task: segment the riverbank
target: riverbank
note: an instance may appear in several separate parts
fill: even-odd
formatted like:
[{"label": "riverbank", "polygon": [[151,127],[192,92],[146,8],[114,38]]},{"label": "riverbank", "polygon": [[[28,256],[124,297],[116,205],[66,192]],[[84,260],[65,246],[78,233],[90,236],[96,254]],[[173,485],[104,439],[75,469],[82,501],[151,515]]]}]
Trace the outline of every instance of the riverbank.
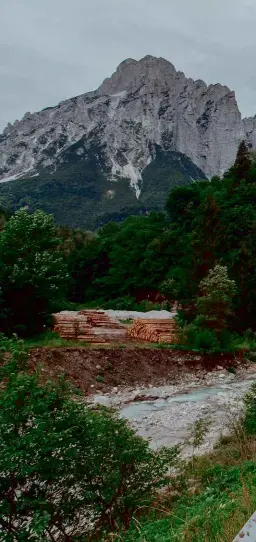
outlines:
[{"label": "riverbank", "polygon": [[129,420],[135,431],[141,436],[149,439],[151,448],[156,449],[162,446],[168,446],[181,445],[183,457],[192,456],[191,446],[184,444],[194,423],[201,418],[207,419],[208,429],[205,438],[197,451],[199,455],[210,451],[221,436],[228,435],[232,425],[242,412],[242,398],[256,379],[256,370],[254,366],[245,368],[239,368],[235,374],[222,369],[201,375],[184,374],[183,379],[175,384],[162,386],[121,390],[115,393],[97,394],[90,399],[91,403],[117,408],[121,415]]},{"label": "riverbank", "polygon": [[213,356],[206,354],[198,354],[168,349],[141,347],[119,345],[115,347],[103,348],[86,348],[72,347],[50,348],[32,348],[29,353],[30,365],[34,368],[41,364],[46,378],[53,378],[64,372],[69,379],[87,395],[97,392],[102,393],[112,392],[115,388],[119,390],[127,388],[170,385],[193,381],[199,377],[203,382],[209,373],[222,370],[236,371],[247,366],[242,352],[238,354],[220,354]]},{"label": "riverbank", "polygon": [[[151,447],[170,446],[181,443],[186,439],[190,426],[199,418],[207,418],[211,421],[208,434],[198,453],[210,451],[218,438],[227,432],[228,416],[234,417],[241,412],[241,399],[256,377],[256,369],[254,364],[247,364],[242,354],[210,356],[164,349],[127,347],[103,348],[96,349],[64,347],[65,348],[44,348],[32,349],[29,354],[30,366],[34,368],[41,364],[44,379],[54,378],[63,373],[81,390],[89,403],[104,405],[117,408],[122,416],[128,419],[138,434],[150,440]],[[192,455],[188,446],[183,449],[183,456]]]}]

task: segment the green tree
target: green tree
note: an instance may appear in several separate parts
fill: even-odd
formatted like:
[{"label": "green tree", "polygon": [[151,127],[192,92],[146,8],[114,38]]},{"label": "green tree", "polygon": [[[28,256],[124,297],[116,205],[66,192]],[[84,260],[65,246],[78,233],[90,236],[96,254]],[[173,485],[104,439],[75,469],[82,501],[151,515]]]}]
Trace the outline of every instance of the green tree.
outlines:
[{"label": "green tree", "polygon": [[68,278],[66,268],[62,254],[58,250],[60,240],[56,234],[56,229],[52,217],[40,211],[30,214],[24,209],[14,214],[6,224],[0,235],[0,282],[1,286],[0,301],[1,329],[8,333],[15,331],[19,333],[30,334],[41,330],[58,299],[63,296]]},{"label": "green tree", "polygon": [[107,529],[113,529],[118,523],[128,527],[132,513],[137,507],[149,504],[156,489],[169,483],[168,469],[177,456],[177,449],[163,450],[156,453],[149,449],[148,442],[135,435],[127,423],[111,411],[101,408],[97,410],[87,407],[78,394],[74,401],[75,390],[70,390],[63,379],[56,383],[41,383],[39,372],[27,373],[26,357],[20,342],[13,342],[12,347],[12,357],[7,364],[1,367],[0,374],[0,523],[1,540],[6,542],[47,540],[62,541],[84,540],[85,536]]},{"label": "green tree", "polygon": [[207,434],[210,431],[211,419],[208,417],[205,418],[199,417],[195,422],[189,425],[188,430],[188,435],[185,440],[184,444],[188,445],[192,447],[192,455],[191,466],[193,471],[194,464],[194,460],[195,452],[203,443]]},{"label": "green tree", "polygon": [[251,159],[248,147],[245,141],[243,140],[240,144],[238,148],[236,159],[234,166],[234,171],[237,184],[239,184],[243,179],[247,179],[251,166]]},{"label": "green tree", "polygon": [[168,270],[168,261],[170,258],[163,249],[163,245],[160,239],[166,223],[165,216],[161,213],[152,213],[146,217],[130,217],[119,227],[113,224],[103,228],[99,234],[99,239],[101,246],[101,250],[98,254],[98,275],[95,279],[94,283],[96,292],[98,292],[98,297],[104,297],[109,300],[114,297],[133,296],[135,297],[137,292],[146,289],[152,290],[157,288],[165,269]]},{"label": "green tree", "polygon": [[256,434],[256,383],[253,383],[249,391],[244,397],[244,402],[245,410],[243,420],[243,425],[245,430],[247,434],[254,435]]},{"label": "green tree", "polygon": [[192,243],[194,256],[195,280],[197,279],[201,280],[210,270],[216,259],[217,249],[219,245],[221,237],[221,219],[220,221],[221,211],[212,192],[208,192],[203,199],[203,201],[198,211],[197,216],[194,222],[193,239]]},{"label": "green tree", "polygon": [[63,253],[67,267],[69,278],[68,290],[67,294],[69,301],[81,302],[85,301],[85,293],[92,281],[94,275],[93,270],[93,265],[96,259],[97,249],[97,237],[95,234],[77,229],[73,230],[67,227],[58,227],[58,235],[61,239],[60,250]]},{"label": "green tree", "polygon": [[232,304],[233,298],[236,292],[236,283],[228,277],[227,267],[219,265],[216,265],[200,283],[200,290],[201,294],[197,300],[197,307],[198,313],[204,317],[204,323],[217,333],[221,332],[226,327],[228,318],[232,313]]}]

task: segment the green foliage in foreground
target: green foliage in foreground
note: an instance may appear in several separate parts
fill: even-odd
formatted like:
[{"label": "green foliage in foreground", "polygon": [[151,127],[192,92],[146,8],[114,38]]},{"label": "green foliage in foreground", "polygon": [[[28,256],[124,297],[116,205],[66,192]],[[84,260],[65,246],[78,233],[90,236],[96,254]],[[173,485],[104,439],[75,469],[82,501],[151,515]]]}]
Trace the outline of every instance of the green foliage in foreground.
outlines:
[{"label": "green foliage in foreground", "polygon": [[[210,542],[231,541],[256,507],[256,464],[254,460],[256,439],[256,386],[245,396],[245,414],[241,424],[234,425],[235,437],[224,438],[215,451],[200,458],[194,456],[191,462],[179,461],[177,448],[163,449],[155,453],[149,449],[147,442],[135,435],[126,422],[111,411],[103,408],[88,408],[80,396],[62,379],[58,382],[40,383],[40,372],[28,372],[27,359],[22,342],[1,337],[0,352],[11,351],[11,357],[0,368],[0,525],[1,538],[4,542],[53,540],[84,541],[92,537],[105,539],[110,530],[112,537],[125,542],[139,541],[156,542],[182,541],[187,542]],[[208,420],[199,419],[191,432],[193,451],[201,444],[208,427]],[[175,476],[169,476],[171,467],[175,467]],[[166,488],[157,495],[157,489]]]},{"label": "green foliage in foreground", "polygon": [[253,460],[231,467],[219,465],[211,467],[206,471],[197,472],[193,474],[199,477],[201,485],[198,495],[184,495],[168,509],[166,503],[161,503],[160,512],[151,513],[151,517],[145,520],[141,518],[133,523],[133,528],[128,532],[117,539],[127,542],[141,541],[155,542],[231,542],[254,511],[256,506],[256,466]]},{"label": "green foliage in foreground", "polygon": [[27,373],[26,355],[21,342],[6,343],[2,338],[1,349],[11,348],[12,355],[8,362],[1,366],[0,375],[1,386],[0,391],[0,526],[1,540],[6,542],[52,540],[82,540],[92,531],[99,532],[115,528],[118,524],[128,526],[134,510],[150,503],[156,489],[168,483],[168,467],[176,459],[177,449],[165,450],[155,453],[149,449],[147,442],[136,436],[125,421],[118,418],[116,414],[103,408],[93,409],[87,407],[79,396],[73,399],[71,393],[76,394],[67,385],[63,379],[57,383],[39,384],[39,372]]},{"label": "green foliage in foreground", "polygon": [[[180,464],[174,484],[174,489],[168,497],[168,492],[142,517],[135,517],[129,532],[118,535],[117,539],[126,542],[142,541],[153,542],[231,542],[255,510],[256,504],[256,466],[255,457],[256,435],[256,385],[254,384],[244,400],[245,406],[245,416],[238,422],[233,422],[233,433],[228,437],[223,437],[214,451],[207,455],[200,457],[193,457],[190,462]],[[193,443],[201,442],[201,438],[205,431],[207,420],[199,420],[195,428],[194,439]]]},{"label": "green foliage in foreground", "polygon": [[251,388],[251,389],[246,395],[244,401],[246,408],[244,418],[244,425],[246,433],[250,435],[255,435],[256,433],[256,383],[254,383]]}]

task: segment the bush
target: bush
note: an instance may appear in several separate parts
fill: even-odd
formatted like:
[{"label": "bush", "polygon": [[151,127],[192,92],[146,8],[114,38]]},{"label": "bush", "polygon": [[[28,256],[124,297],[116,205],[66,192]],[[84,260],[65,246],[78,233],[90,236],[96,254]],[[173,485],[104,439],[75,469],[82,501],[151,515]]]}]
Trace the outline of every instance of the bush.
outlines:
[{"label": "bush", "polygon": [[[158,303],[155,303],[151,301],[144,300],[143,302],[142,300],[138,306],[137,310],[141,312],[146,312],[154,310],[162,310],[162,305]],[[167,304],[165,302],[164,306],[164,310],[169,310],[166,308]]]},{"label": "bush", "polygon": [[237,350],[237,342],[238,340],[237,335],[227,330],[223,330],[219,335],[219,338],[218,336],[221,351],[226,352],[233,352]]},{"label": "bush", "polygon": [[147,442],[135,435],[127,423],[113,412],[103,408],[96,410],[88,407],[77,397],[75,402],[71,397],[71,391],[63,379],[56,383],[39,383],[40,373],[27,373],[27,362],[22,343],[13,341],[8,343],[3,339],[0,343],[0,350],[8,348],[13,352],[9,362],[1,366],[0,376],[0,528],[3,540],[10,542],[18,540],[77,540],[97,532],[112,528],[118,523],[127,527],[134,510],[139,506],[149,504],[156,489],[166,485],[169,479],[168,472],[171,463],[177,457],[177,449],[164,450],[156,453],[149,449]]},{"label": "bush", "polygon": [[204,317],[200,315],[194,319],[194,321],[188,324],[184,324],[184,322],[180,317],[176,317],[176,324],[180,327],[179,340],[179,344],[190,349],[212,354],[222,352],[230,353],[239,349],[239,337],[227,330],[223,330],[219,333],[203,327]]},{"label": "bush", "polygon": [[129,296],[124,296],[107,302],[103,302],[104,309],[121,310],[127,310],[143,312],[147,312],[153,310],[161,310],[162,308],[161,304],[159,304],[146,300],[137,303],[135,299]]},{"label": "bush", "polygon": [[254,435],[256,434],[256,383],[253,383],[251,387],[249,392],[245,395],[244,400],[245,409],[244,422],[244,427],[247,434]]},{"label": "bush", "polygon": [[247,347],[247,348],[252,350],[256,349],[256,332],[255,332],[250,328],[246,330],[244,334],[244,343]]},{"label": "bush", "polygon": [[212,353],[220,351],[220,346],[217,339],[216,333],[208,329],[201,329],[192,323],[184,326],[181,330],[179,338],[179,342],[181,346],[186,346],[193,350],[197,350],[205,352],[210,352]]},{"label": "bush", "polygon": [[133,298],[129,296],[124,296],[126,297],[121,297],[104,303],[104,308],[106,309],[121,310],[137,310],[136,300]]}]

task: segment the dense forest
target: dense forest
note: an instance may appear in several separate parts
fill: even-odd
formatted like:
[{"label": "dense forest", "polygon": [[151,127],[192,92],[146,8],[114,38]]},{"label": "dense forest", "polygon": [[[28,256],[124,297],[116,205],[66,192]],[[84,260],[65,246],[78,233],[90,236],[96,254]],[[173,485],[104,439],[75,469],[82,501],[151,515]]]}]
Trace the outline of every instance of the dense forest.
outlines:
[{"label": "dense forest", "polygon": [[214,266],[219,265],[226,267],[229,278],[235,282],[236,286],[233,302],[233,310],[229,320],[230,328],[244,330],[252,327],[256,319],[256,164],[244,143],[240,145],[235,165],[221,179],[216,177],[210,181],[194,182],[190,186],[174,188],[168,197],[165,213],[151,213],[145,217],[130,217],[122,223],[110,223],[103,227],[96,235],[84,234],[78,231],[59,231],[65,238],[64,247],[66,247],[69,272],[72,279],[69,285],[69,299],[78,302],[88,301],[98,299],[99,305],[109,302],[112,308],[126,308],[133,305],[139,299],[157,299],[156,292],[161,292],[169,302],[177,300],[188,316],[193,317],[200,284]]},{"label": "dense forest", "polygon": [[[215,177],[210,181],[193,182],[190,186],[174,188],[168,198],[165,212],[153,212],[145,216],[132,216],[120,223],[110,222],[96,233],[56,226],[51,216],[37,210],[33,215],[26,210],[17,211],[11,218],[2,212],[0,243],[0,273],[1,281],[0,304],[2,331],[9,333],[14,331],[22,334],[39,332],[48,322],[51,311],[57,308],[68,308],[68,302],[79,303],[89,303],[93,306],[123,309],[137,307],[138,303],[165,301],[166,306],[174,301],[179,303],[182,324],[193,321],[196,326],[205,311],[204,323],[199,327],[208,328],[219,334],[208,313],[216,311],[219,322],[224,318],[223,327],[235,332],[242,332],[253,327],[256,317],[256,160],[243,141],[239,148],[235,165],[221,178]],[[200,304],[200,296],[207,295],[206,279],[210,281],[211,295],[219,295],[207,312]]]}]

